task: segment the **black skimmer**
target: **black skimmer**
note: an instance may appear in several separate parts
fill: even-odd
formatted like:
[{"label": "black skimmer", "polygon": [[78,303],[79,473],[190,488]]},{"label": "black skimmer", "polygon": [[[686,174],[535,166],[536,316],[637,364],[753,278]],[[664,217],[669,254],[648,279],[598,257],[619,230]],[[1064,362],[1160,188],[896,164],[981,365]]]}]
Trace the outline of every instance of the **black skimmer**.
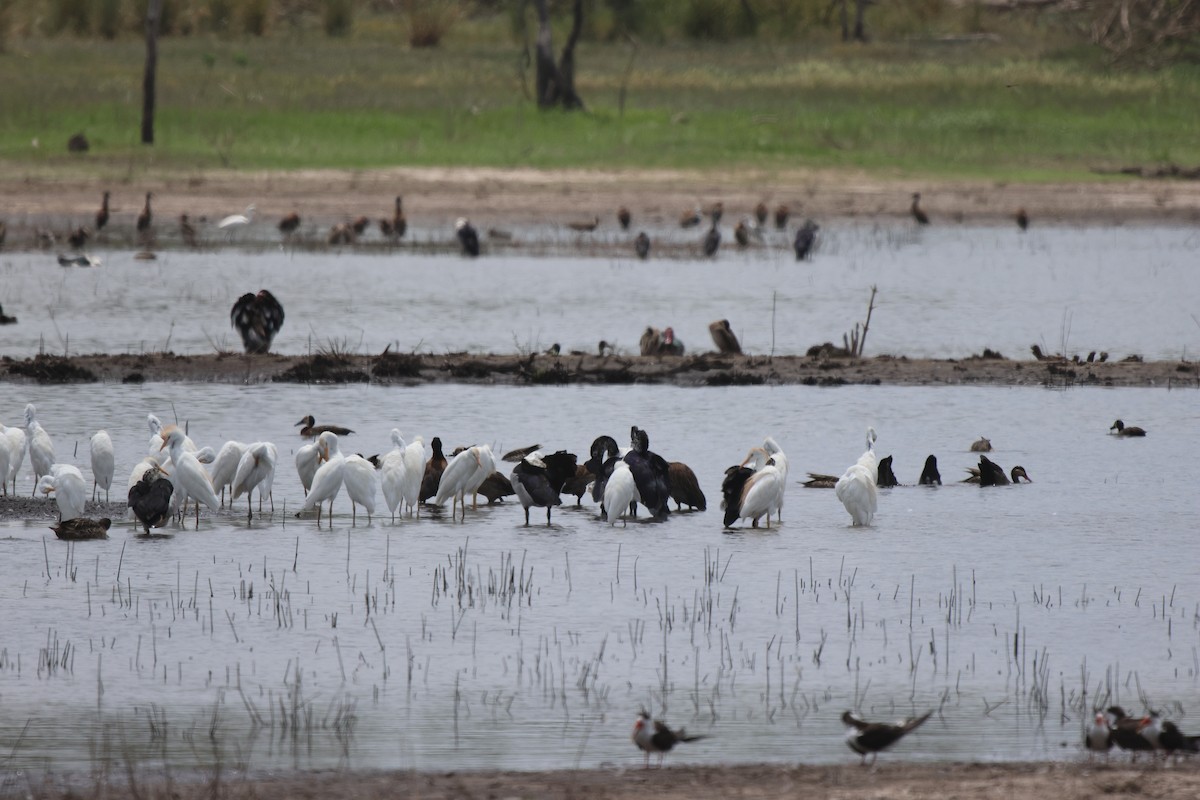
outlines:
[{"label": "black skimmer", "polygon": [[1113,734],[1104,713],[1098,712],[1085,732],[1084,745],[1089,751],[1106,753],[1114,746]]},{"label": "black skimmer", "polygon": [[971,444],[969,450],[971,452],[979,452],[983,453],[992,452],[993,448],[989,439],[981,436],[979,439]]},{"label": "black skimmer", "polygon": [[879,461],[877,467],[878,473],[876,482],[878,487],[883,488],[895,487],[899,485],[892,469],[893,460],[893,456],[889,455]]},{"label": "black skimmer", "polygon": [[1177,726],[1170,720],[1161,722],[1159,737],[1159,746],[1170,755],[1177,752],[1188,753],[1200,753],[1200,736],[1183,734]]},{"label": "black skimmer", "polygon": [[1141,730],[1152,722],[1150,717],[1130,718],[1121,706],[1111,706],[1106,711],[1112,733],[1113,741],[1120,749],[1133,752],[1152,751],[1154,747],[1150,740],[1143,736]]},{"label": "black skimmer", "polygon": [[899,723],[872,723],[861,719],[849,711],[842,714],[842,722],[847,726],[846,741],[849,748],[862,756],[862,763],[866,765],[866,756],[870,754],[874,765],[878,753],[892,745],[924,723],[932,715],[930,711],[919,717],[911,718]]},{"label": "black skimmer", "polygon": [[634,242],[635,251],[638,257],[643,260],[647,259],[650,251],[651,243],[650,239],[644,231],[639,233]]},{"label": "black skimmer", "polygon": [[1025,231],[1029,224],[1029,218],[1026,210],[1022,207],[1017,209],[1015,216],[1016,223],[1021,231]]},{"label": "black skimmer", "polygon": [[[268,352],[275,336],[283,325],[285,316],[283,307],[268,290],[262,289],[257,294],[245,293],[232,306],[230,318],[232,326],[238,331],[242,339],[245,352],[251,354],[264,354]],[[313,438],[322,431],[319,430],[305,438]]]},{"label": "black skimmer", "polygon": [[704,735],[687,735],[684,729],[672,730],[664,722],[653,720],[647,712],[642,711],[638,716],[633,729],[632,740],[645,754],[645,767],[649,768],[649,758],[651,753],[658,754],[660,768],[664,757],[677,744],[698,741],[708,737]]},{"label": "black skimmer", "polygon": [[166,473],[159,466],[153,465],[147,468],[138,482],[128,490],[128,503],[136,518],[142,523],[145,533],[149,534],[151,527],[162,527],[169,521],[171,500],[174,489],[173,483],[166,477]]},{"label": "black skimmer", "polygon": [[95,216],[95,228],[98,232],[105,227],[109,220],[110,215],[109,206],[110,192],[106,190],[103,194],[102,204]]},{"label": "black skimmer", "polygon": [[710,333],[719,353],[724,354],[741,354],[742,351],[738,339],[732,330],[730,322],[726,319],[721,319],[709,324]]},{"label": "black skimmer", "polygon": [[910,207],[910,211],[915,221],[920,225],[928,225],[930,221],[928,215],[919,207],[920,193],[912,193],[912,202]]},{"label": "black skimmer", "polygon": [[340,437],[354,433],[354,431],[343,426],[331,425],[327,425],[315,426],[315,418],[311,415],[307,415],[294,425],[299,426],[303,426],[300,432],[302,438],[318,438],[322,433],[329,432],[333,433]]},{"label": "black skimmer", "polygon": [[622,230],[627,230],[631,223],[631,213],[627,207],[621,206],[617,212],[617,219]]},{"label": "black skimmer", "polygon": [[631,449],[622,459],[628,464],[633,475],[639,496],[654,520],[664,520],[670,513],[669,507],[670,489],[668,463],[659,455],[648,449],[649,441],[647,432],[633,425],[631,429]]},{"label": "black skimmer", "polygon": [[50,526],[58,538],[63,540],[74,541],[108,538],[108,532],[112,521],[108,518],[93,519],[84,517],[77,517],[62,521],[55,525]]},{"label": "black skimmer", "polygon": [[820,227],[812,219],[807,219],[802,227],[798,229],[793,242],[793,246],[797,261],[806,260],[812,252],[816,241],[816,234]]},{"label": "black skimmer", "polygon": [[936,456],[931,454],[926,459],[919,481],[919,485],[941,485],[942,481],[938,469]]},{"label": "black skimmer", "polygon": [[1136,426],[1126,426],[1122,420],[1118,419],[1110,427],[1110,431],[1116,431],[1116,436],[1133,437],[1142,437],[1146,436],[1146,432],[1143,428]]},{"label": "black skimmer", "polygon": [[466,218],[460,218],[455,222],[456,234],[462,248],[464,254],[472,258],[480,256],[480,248],[478,236],[476,229],[472,226]]},{"label": "black skimmer", "polygon": [[668,481],[670,489],[670,496],[677,504],[677,510],[681,510],[682,504],[687,504],[690,509],[706,510],[706,499],[693,470],[682,462],[669,462],[668,467]]}]

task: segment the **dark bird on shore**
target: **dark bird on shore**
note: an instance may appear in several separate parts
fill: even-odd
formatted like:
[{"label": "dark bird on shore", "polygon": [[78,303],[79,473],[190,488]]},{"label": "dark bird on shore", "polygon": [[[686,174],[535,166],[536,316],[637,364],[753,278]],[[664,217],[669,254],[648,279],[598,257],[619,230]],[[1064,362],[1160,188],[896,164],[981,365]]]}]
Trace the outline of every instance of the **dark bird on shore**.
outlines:
[{"label": "dark bird on shore", "polygon": [[102,230],[107,224],[110,217],[109,205],[110,197],[110,191],[105,191],[103,195],[101,208],[96,212],[95,219],[95,229],[98,231]]},{"label": "dark bird on shore", "polygon": [[0,305],[0,325],[16,324],[18,321],[17,317],[11,316],[6,315],[3,311],[3,307]]},{"label": "dark bird on shore", "polygon": [[151,207],[152,192],[147,192],[145,198],[145,203],[143,208],[136,220],[136,230],[140,233],[145,233],[150,228],[153,219]]},{"label": "dark bird on shore", "polygon": [[1120,749],[1135,752],[1154,750],[1154,746],[1149,739],[1142,735],[1143,729],[1150,724],[1151,720],[1149,716],[1138,718],[1130,718],[1121,706],[1111,706],[1106,710],[1109,720],[1113,741]]},{"label": "dark bird on shore", "polygon": [[441,478],[448,462],[443,450],[442,442],[439,437],[434,437],[431,443],[432,455],[426,463],[418,500],[424,502],[436,495]]},{"label": "dark bird on shore", "polygon": [[355,433],[353,430],[342,426],[332,425],[323,425],[319,426],[315,425],[315,418],[311,415],[307,415],[294,425],[298,427],[303,426],[300,432],[301,438],[318,438],[322,433],[329,432],[335,434],[340,437]]},{"label": "dark bird on shore", "polygon": [[60,540],[76,541],[108,538],[108,532],[112,521],[108,518],[93,519],[85,517],[77,517],[49,526]]},{"label": "dark bird on shore", "polygon": [[920,225],[928,225],[930,221],[928,216],[919,206],[919,202],[921,196],[919,192],[912,193],[912,202],[910,208],[911,213],[915,221]]},{"label": "dark bird on shore", "polygon": [[647,432],[634,425],[631,429],[631,449],[623,459],[629,466],[643,504],[655,520],[665,519],[669,514],[670,483],[668,463],[658,454],[649,450],[649,440]]},{"label": "dark bird on shore", "polygon": [[713,225],[718,224],[723,215],[723,204],[721,201],[717,201],[708,209],[706,213],[710,218]]},{"label": "dark bird on shore", "polygon": [[981,487],[1007,485],[1011,483],[1020,483],[1022,478],[1027,482],[1032,482],[1022,466],[1014,466],[1011,471],[1011,479],[998,464],[981,455],[978,467],[966,468],[969,475],[963,482],[979,484]]},{"label": "dark bird on shore", "polygon": [[726,318],[710,323],[709,327],[710,333],[719,353],[724,354],[741,354],[742,350],[739,342],[731,327],[730,323]]},{"label": "dark bird on shore", "polygon": [[650,251],[651,243],[650,239],[644,231],[639,233],[634,242],[635,250],[638,257],[643,260],[647,259]]},{"label": "dark bird on shore", "polygon": [[982,452],[980,453],[992,452],[993,449],[990,440],[982,436],[970,445],[969,451],[972,452]]},{"label": "dark bird on shore", "polygon": [[525,525],[529,526],[529,511],[532,506],[544,507],[547,511],[547,526],[551,525],[551,513],[553,506],[561,505],[560,493],[565,482],[576,474],[576,456],[563,451],[544,456],[540,451],[534,451],[523,458],[513,469],[510,478],[515,492],[523,507],[525,514]]},{"label": "dark bird on shore", "polygon": [[1107,753],[1112,748],[1114,744],[1112,731],[1108,724],[1108,720],[1103,713],[1098,712],[1085,732],[1084,739],[1084,747],[1090,751]]},{"label": "dark bird on shore", "polygon": [[1200,753],[1200,736],[1184,734],[1174,722],[1166,720],[1161,723],[1161,728],[1159,736],[1159,746],[1170,755],[1177,752],[1188,753]]},{"label": "dark bird on shore", "polygon": [[403,238],[406,234],[407,230],[407,220],[402,205],[402,196],[396,195],[394,203],[394,210],[392,218],[389,220],[385,218],[379,220],[379,225],[382,233],[387,237],[395,239]]},{"label": "dark bird on shore", "polygon": [[[268,352],[274,338],[284,323],[284,311],[282,306],[268,290],[262,289],[257,294],[245,293],[236,301],[231,310],[231,324],[239,332],[246,353],[255,354],[264,354]],[[313,435],[319,435],[320,431]]]},{"label": "dark bird on shore", "polygon": [[778,230],[785,230],[790,216],[790,208],[785,204],[779,204],[774,211],[774,219],[775,225]]},{"label": "dark bird on shore", "polygon": [[1142,437],[1146,436],[1146,432],[1143,428],[1136,426],[1126,426],[1121,419],[1117,419],[1110,428],[1110,432],[1115,430],[1117,436],[1132,437]]},{"label": "dark bird on shore", "polygon": [[197,248],[197,233],[195,228],[190,221],[187,214],[181,214],[179,221],[180,232],[182,241],[189,247]]},{"label": "dark bird on shore", "polygon": [[622,230],[626,230],[629,228],[631,221],[631,214],[628,208],[624,206],[620,206],[617,212],[617,219]]},{"label": "dark bird on shore", "polygon": [[461,245],[464,254],[472,258],[480,255],[480,249],[478,235],[475,229],[466,218],[459,218],[455,225],[457,237]]},{"label": "dark bird on shore", "polygon": [[136,518],[142,523],[145,533],[149,534],[151,528],[163,527],[170,520],[170,507],[174,486],[160,467],[156,465],[147,468],[138,482],[128,490],[128,503]]},{"label": "dark bird on shore", "polygon": [[1027,229],[1029,222],[1029,218],[1024,208],[1022,207],[1017,209],[1015,216],[1016,223],[1021,231],[1025,231]]},{"label": "dark bird on shore", "polygon": [[749,228],[743,221],[739,221],[735,226],[734,231],[735,241],[739,247],[746,247],[749,243],[750,237]]},{"label": "dark bird on shore", "polygon": [[598,344],[598,355],[603,357],[615,354],[615,346],[605,340],[601,340]]},{"label": "dark bird on shore", "polygon": [[926,712],[923,716],[908,719],[897,724],[868,722],[847,711],[842,714],[842,722],[847,726],[846,741],[850,749],[862,756],[862,763],[866,765],[866,758],[869,753],[874,763],[878,753],[894,744],[906,735],[920,726],[931,716],[932,711]]},{"label": "dark bird on shore", "polygon": [[567,223],[567,227],[576,232],[593,232],[598,226],[600,221],[599,217],[595,217],[591,220],[581,221],[571,221]]},{"label": "dark bird on shore", "polygon": [[690,509],[706,510],[706,498],[692,469],[682,462],[668,462],[668,479],[671,499],[677,503],[677,510],[681,510],[683,504],[688,505]]},{"label": "dark bird on shore", "polygon": [[645,767],[649,768],[649,757],[653,753],[659,756],[659,766],[661,767],[664,755],[677,744],[698,741],[708,737],[701,735],[687,735],[684,729],[673,730],[661,721],[651,719],[650,715],[644,710],[639,713],[632,734],[632,740],[645,755]]},{"label": "dark bird on shore", "polygon": [[684,356],[685,348],[681,340],[676,338],[672,327],[669,326],[663,331],[661,343],[659,347],[659,355]]},{"label": "dark bird on shore", "polygon": [[331,229],[327,237],[327,243],[331,245],[345,245],[354,244],[355,236],[352,226],[346,223],[337,223]]},{"label": "dark bird on shore", "polygon": [[698,207],[693,209],[687,210],[682,213],[679,220],[681,227],[686,228],[696,227],[700,224],[703,217]]},{"label": "dark bird on shore", "polygon": [[717,227],[715,221],[712,226],[704,238],[702,247],[705,256],[710,257],[714,257],[719,249],[721,239],[721,235]]},{"label": "dark bird on shore", "polygon": [[662,334],[660,330],[649,325],[640,337],[639,344],[639,351],[641,356],[652,356],[660,354],[662,345]]},{"label": "dark bird on shore", "polygon": [[754,211],[755,218],[760,226],[765,225],[769,216],[769,210],[765,202],[761,201],[756,204]]},{"label": "dark bird on shore", "polygon": [[283,217],[278,224],[278,228],[285,237],[290,237],[299,227],[301,223],[301,219],[297,212],[293,211]]},{"label": "dark bird on shore", "polygon": [[351,223],[350,224],[356,236],[361,236],[369,226],[370,222],[369,218],[365,216],[360,216]]},{"label": "dark bird on shore", "polygon": [[497,471],[493,471],[483,482],[477,491],[481,495],[485,497],[489,506],[497,501],[515,494],[514,488],[508,477]]},{"label": "dark bird on shore", "polygon": [[812,252],[816,241],[816,234],[819,229],[819,225],[810,219],[806,219],[804,225],[798,229],[793,242],[793,247],[798,261],[807,259]]},{"label": "dark bird on shore", "polygon": [[919,481],[919,485],[941,485],[942,481],[938,469],[936,456],[930,454],[926,459]]},{"label": "dark bird on shore", "polygon": [[899,485],[892,468],[893,460],[893,456],[890,455],[880,460],[877,465],[877,479],[876,483],[877,487],[884,488],[894,487]]},{"label": "dark bird on shore", "polygon": [[5,220],[0,220],[0,248],[2,248],[4,244],[7,234],[7,228]]},{"label": "dark bird on shore", "polygon": [[91,229],[86,226],[80,226],[69,233],[67,238],[68,242],[72,248],[77,250],[83,247],[91,236]]}]

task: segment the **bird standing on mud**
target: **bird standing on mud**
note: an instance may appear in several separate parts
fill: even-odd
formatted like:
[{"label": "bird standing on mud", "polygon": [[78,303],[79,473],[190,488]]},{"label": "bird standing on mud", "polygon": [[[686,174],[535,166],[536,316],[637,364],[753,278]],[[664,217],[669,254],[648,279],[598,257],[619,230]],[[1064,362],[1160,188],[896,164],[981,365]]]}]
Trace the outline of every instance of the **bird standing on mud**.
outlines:
[{"label": "bird standing on mud", "polygon": [[650,753],[656,753],[659,757],[659,766],[661,767],[664,755],[677,744],[698,741],[708,737],[701,735],[688,735],[683,729],[673,730],[661,721],[651,719],[650,715],[644,710],[639,713],[634,727],[632,737],[633,742],[644,752],[646,769],[648,768]]},{"label": "bird standing on mud", "polygon": [[742,350],[739,342],[731,327],[730,323],[726,318],[710,323],[709,328],[713,341],[721,354],[741,354]]},{"label": "bird standing on mud", "polygon": [[276,298],[268,290],[263,289],[256,295],[245,293],[236,301],[231,310],[231,323],[241,336],[245,352],[249,354],[264,354],[268,353],[274,337],[281,328],[284,321],[284,310]]},{"label": "bird standing on mud", "polygon": [[472,226],[466,218],[460,218],[455,222],[456,234],[465,255],[473,258],[479,256],[480,252],[480,248],[478,236],[476,229]]},{"label": "bird standing on mud", "polygon": [[879,752],[889,747],[925,722],[931,716],[932,711],[926,712],[923,716],[908,719],[900,723],[871,723],[857,717],[848,710],[842,714],[842,722],[847,726],[846,741],[850,749],[862,756],[862,764],[866,765],[866,755],[871,754],[873,765]]}]

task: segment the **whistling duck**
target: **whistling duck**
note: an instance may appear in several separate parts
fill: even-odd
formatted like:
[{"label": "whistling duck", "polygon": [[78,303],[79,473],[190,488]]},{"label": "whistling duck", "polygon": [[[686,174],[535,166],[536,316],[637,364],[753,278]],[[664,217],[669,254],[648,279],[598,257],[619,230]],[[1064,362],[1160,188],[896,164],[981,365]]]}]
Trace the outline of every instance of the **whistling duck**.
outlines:
[{"label": "whistling duck", "polygon": [[628,208],[622,205],[617,212],[617,218],[622,230],[627,230],[631,222],[631,214]]},{"label": "whistling duck", "polygon": [[705,237],[702,244],[704,255],[708,257],[714,257],[719,249],[721,239],[721,235],[715,221]]},{"label": "whistling duck", "polygon": [[735,241],[739,247],[744,247],[748,245],[750,237],[749,229],[744,221],[738,221],[734,229]]},{"label": "whistling duck", "polygon": [[278,224],[278,228],[285,236],[289,236],[295,232],[299,227],[301,223],[301,219],[297,212],[293,211],[283,217]]},{"label": "whistling duck", "polygon": [[1024,208],[1022,207],[1017,209],[1015,216],[1016,223],[1021,231],[1025,231],[1027,229],[1029,222],[1029,218]]},{"label": "whistling duck", "polygon": [[[275,336],[282,327],[285,317],[283,307],[268,290],[262,289],[257,294],[245,293],[236,301],[231,310],[231,323],[241,336],[245,352],[251,354],[264,354],[268,352]],[[319,434],[320,430],[310,435],[301,434],[307,438],[311,438]]]},{"label": "whistling duck", "polygon": [[790,216],[790,208],[785,204],[779,204],[775,210],[774,215],[774,220],[777,230],[785,230]]},{"label": "whistling duck", "polygon": [[761,201],[755,205],[754,214],[755,218],[760,226],[765,224],[769,216],[769,210],[765,202]]},{"label": "whistling duck", "polygon": [[350,223],[350,225],[356,236],[361,236],[370,224],[370,220],[365,216],[361,216]]},{"label": "whistling duck", "polygon": [[686,228],[696,227],[700,224],[703,218],[699,208],[683,211],[679,219],[681,227]]},{"label": "whistling duck", "polygon": [[635,247],[635,251],[639,259],[645,260],[648,257],[651,245],[650,237],[644,232],[640,232],[636,238],[634,243]]},{"label": "whistling duck", "polygon": [[683,504],[687,504],[690,509],[706,510],[706,499],[693,470],[682,462],[668,462],[668,481],[670,489],[670,496],[677,504],[677,510],[681,510]]},{"label": "whistling duck", "polygon": [[916,222],[920,225],[928,225],[930,221],[928,216],[919,206],[919,202],[921,196],[919,192],[912,193],[912,202],[910,208],[911,214]]},{"label": "whistling duck", "polygon": [[798,261],[807,259],[812,252],[816,241],[816,233],[819,229],[819,225],[810,219],[807,219],[802,227],[798,229],[793,242],[793,248]]},{"label": "whistling duck", "polygon": [[140,233],[146,232],[150,227],[152,223],[151,199],[153,195],[152,192],[147,192],[145,198],[145,203],[141,212],[136,219],[136,230]]},{"label": "whistling duck", "polygon": [[709,324],[710,333],[719,353],[724,354],[742,354],[740,344],[727,319],[720,319]]}]

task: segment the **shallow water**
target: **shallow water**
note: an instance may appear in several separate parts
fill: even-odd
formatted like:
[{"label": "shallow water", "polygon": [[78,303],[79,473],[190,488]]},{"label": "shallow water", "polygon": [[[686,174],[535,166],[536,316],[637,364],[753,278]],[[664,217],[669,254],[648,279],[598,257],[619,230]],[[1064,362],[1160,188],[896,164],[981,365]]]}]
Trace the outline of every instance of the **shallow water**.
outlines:
[{"label": "shallow water", "polygon": [[[727,317],[749,353],[797,354],[825,341],[838,342],[865,314],[872,284],[880,288],[865,352],[925,357],[965,357],[989,347],[1013,358],[1027,358],[1033,342],[1048,352],[1136,354],[1155,359],[1176,359],[1200,353],[1200,325],[1188,300],[1200,295],[1200,273],[1195,268],[1200,235],[1184,227],[1034,228],[1024,235],[1008,227],[943,226],[917,231],[908,226],[831,223],[823,228],[820,249],[812,262],[796,263],[783,234],[768,233],[764,245],[742,252],[726,247],[716,260],[579,257],[585,246],[631,251],[614,233],[579,236],[543,228],[517,232],[556,253],[548,256],[487,256],[475,261],[401,250],[391,256],[328,252],[163,251],[155,262],[135,261],[131,251],[95,251],[105,262],[99,269],[59,268],[52,253],[0,253],[0,305],[21,324],[0,328],[0,351],[9,354],[170,351],[192,355],[241,347],[228,322],[229,309],[238,295],[267,286],[281,301],[288,317],[273,349],[297,355],[329,347],[375,353],[387,347],[427,352],[540,350],[557,341],[565,348],[592,352],[601,338],[633,353],[645,325],[672,326],[683,343],[700,352],[712,349],[707,324]],[[701,234],[673,229],[654,232],[657,241],[698,242]]]},{"label": "shallow water", "polygon": [[[66,545],[38,522],[0,522],[0,600],[7,611],[0,657],[0,747],[14,767],[85,771],[103,761],[184,767],[214,762],[264,769],[299,767],[528,769],[641,763],[628,735],[639,706],[712,738],[683,748],[671,760],[847,762],[839,715],[847,707],[884,720],[936,707],[939,713],[887,758],[918,760],[1077,759],[1080,726],[1094,704],[1111,700],[1140,711],[1143,697],[1191,729],[1199,698],[1194,486],[1186,469],[1200,416],[1193,391],[894,387],[684,389],[655,386],[523,388],[435,385],[416,388],[168,385],[43,388],[1,384],[0,413],[7,424],[32,400],[62,459],[86,467],[89,434],[104,425],[117,443],[119,487],[147,444],[146,412],[185,422],[199,445],[266,438],[281,446],[273,519],[245,522],[243,506],[147,541],[123,523],[107,541]],[[582,453],[596,434],[647,428],[654,451],[692,465],[709,497],[708,512],[674,514],[667,523],[607,527],[591,505],[557,509],[550,528],[536,509],[529,529],[516,502],[480,508],[455,525],[445,512],[393,522],[381,515],[352,527],[345,493],[338,498],[332,530],[291,516],[303,498],[291,461],[299,440],[293,423],[306,413],[355,428],[344,449],[371,453],[387,448],[390,427],[453,445],[487,441],[497,452],[534,442]],[[792,464],[783,524],[773,529],[722,531],[718,487],[724,470],[769,433],[779,439]],[[898,478],[914,483],[926,454],[937,453],[946,486],[884,489],[875,527],[855,530],[831,491],[801,488],[804,471],[840,472],[860,455],[867,424],[879,430],[878,453],[895,455]],[[955,483],[975,458],[966,449],[981,433],[993,439],[997,463],[1025,465],[1035,484],[986,489]],[[1121,440],[1104,434],[1117,415],[1151,430],[1143,440]]]}]

